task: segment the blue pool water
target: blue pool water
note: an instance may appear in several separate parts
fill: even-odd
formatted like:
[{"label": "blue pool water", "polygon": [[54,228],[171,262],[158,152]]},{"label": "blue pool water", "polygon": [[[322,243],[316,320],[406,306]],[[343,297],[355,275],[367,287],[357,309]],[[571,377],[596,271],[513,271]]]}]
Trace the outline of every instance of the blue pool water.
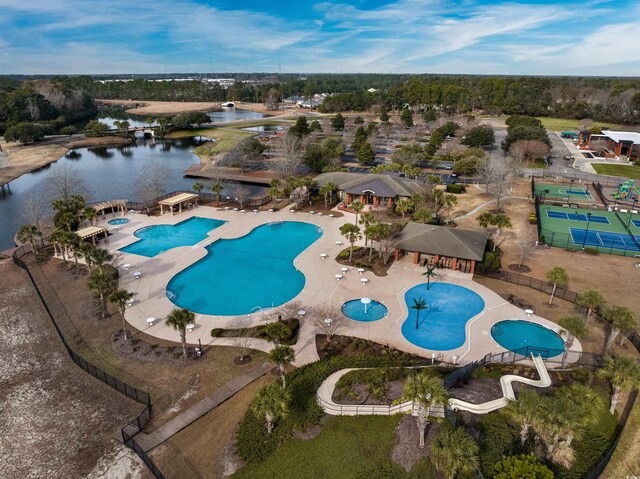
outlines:
[{"label": "blue pool water", "polygon": [[[426,349],[441,351],[454,349],[463,345],[466,337],[465,327],[468,320],[481,312],[484,308],[485,304],[480,295],[467,288],[449,283],[432,283],[428,291],[426,283],[412,287],[405,294],[405,299],[409,313],[401,328],[402,334],[409,342]],[[416,330],[416,310],[412,308],[415,299],[424,298],[427,304],[427,309],[420,311],[418,327]]]},{"label": "blue pool water", "polygon": [[174,225],[155,225],[143,228],[134,232],[134,235],[140,239],[136,242],[120,249],[119,251],[135,254],[148,257],[153,257],[165,251],[176,247],[193,245],[201,241],[207,237],[207,233],[225,223],[224,221],[220,220],[198,217],[193,217]]},{"label": "blue pool water", "polygon": [[386,316],[388,310],[386,306],[376,300],[366,305],[366,313],[365,310],[365,306],[359,298],[355,300],[350,300],[343,304],[342,309],[342,313],[347,317],[353,320],[365,322],[370,322],[379,320]]},{"label": "blue pool water", "polygon": [[507,320],[499,322],[492,326],[491,335],[496,342],[506,349],[512,351],[527,349],[525,350],[527,355],[531,353],[540,354],[545,358],[556,356],[562,354],[564,350],[564,341],[557,333],[539,324],[528,321],[518,320]]},{"label": "blue pool water", "polygon": [[167,297],[178,306],[202,314],[225,316],[244,315],[260,309],[278,306],[294,298],[304,288],[305,275],[294,267],[293,260],[321,236],[322,232],[316,225],[300,222],[283,222],[259,226],[241,238],[217,241],[207,247],[207,256],[174,276],[167,286]]},{"label": "blue pool water", "polygon": [[113,219],[108,221],[108,224],[113,225],[120,225],[125,224],[130,222],[131,221],[127,218],[116,218],[118,219]]}]

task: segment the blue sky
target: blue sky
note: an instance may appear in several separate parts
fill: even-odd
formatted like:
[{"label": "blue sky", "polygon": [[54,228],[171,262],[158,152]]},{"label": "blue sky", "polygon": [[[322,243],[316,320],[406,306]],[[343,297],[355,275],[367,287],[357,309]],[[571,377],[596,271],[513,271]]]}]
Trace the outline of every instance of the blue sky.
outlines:
[{"label": "blue sky", "polygon": [[278,72],[315,72],[438,73],[576,75],[640,75],[640,2],[630,0],[573,2],[536,0],[525,3],[490,1],[401,0],[269,1],[230,0],[0,0],[0,74],[19,73],[32,74],[216,72]]}]

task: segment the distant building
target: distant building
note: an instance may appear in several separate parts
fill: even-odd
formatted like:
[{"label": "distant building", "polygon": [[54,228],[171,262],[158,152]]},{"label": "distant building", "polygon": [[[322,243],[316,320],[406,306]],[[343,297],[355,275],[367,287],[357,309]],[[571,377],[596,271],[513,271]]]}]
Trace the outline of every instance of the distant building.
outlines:
[{"label": "distant building", "polygon": [[587,131],[580,132],[579,142],[586,145],[590,148],[594,147],[596,142],[604,142],[603,149],[603,156],[607,158],[618,158],[623,156],[628,158],[640,156],[640,133],[620,131],[605,130],[598,134],[594,134]]},{"label": "distant building", "polygon": [[417,181],[390,175],[361,173],[338,172],[322,173],[314,179],[320,188],[330,182],[336,184],[339,198],[348,205],[357,200],[366,205],[370,205],[374,207],[381,207],[386,206],[390,208],[401,198],[409,198],[412,194],[424,192],[427,187],[424,183]]},{"label": "distant building", "polygon": [[374,88],[370,88],[366,91],[370,93],[375,93],[379,91],[380,90],[378,90]]},{"label": "distant building", "polygon": [[296,105],[297,106],[301,105],[305,100],[305,98],[300,96],[290,96],[290,97],[283,99],[283,103]]}]

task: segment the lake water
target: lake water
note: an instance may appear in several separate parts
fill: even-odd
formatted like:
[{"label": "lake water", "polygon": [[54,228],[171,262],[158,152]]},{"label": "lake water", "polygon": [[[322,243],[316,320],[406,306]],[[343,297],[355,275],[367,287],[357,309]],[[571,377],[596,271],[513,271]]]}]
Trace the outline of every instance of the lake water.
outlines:
[{"label": "lake water", "polygon": [[261,113],[243,109],[237,108],[223,108],[223,110],[214,112],[208,112],[209,118],[210,116],[212,122],[231,122],[243,120],[256,119],[260,119],[265,117],[265,115]]},{"label": "lake water", "polygon": [[[104,149],[77,149],[82,156],[78,159],[62,158],[56,162],[31,173],[26,174],[10,183],[11,193],[0,194],[0,251],[13,247],[13,238],[20,226],[28,221],[23,215],[25,201],[30,197],[36,197],[50,214],[49,204],[52,197],[49,191],[47,178],[51,172],[69,163],[86,184],[88,192],[86,196],[88,203],[112,199],[126,199],[137,202],[137,184],[145,171],[145,167],[151,159],[156,159],[165,166],[170,174],[166,192],[182,189],[190,191],[195,182],[200,181],[209,186],[209,181],[183,177],[183,172],[192,164],[200,162],[191,150],[200,143],[191,139],[167,141],[138,139],[137,144],[127,147]],[[249,186],[253,194],[261,193],[266,188],[255,186]]]}]

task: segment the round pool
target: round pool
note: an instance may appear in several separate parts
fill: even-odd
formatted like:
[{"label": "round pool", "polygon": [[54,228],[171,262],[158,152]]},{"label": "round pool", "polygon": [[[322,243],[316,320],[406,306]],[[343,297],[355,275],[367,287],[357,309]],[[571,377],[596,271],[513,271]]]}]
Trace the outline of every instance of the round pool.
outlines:
[{"label": "round pool", "polygon": [[358,299],[345,302],[342,306],[342,313],[350,319],[363,322],[370,322],[379,320],[386,316],[388,311],[387,307],[378,301],[373,300],[366,305],[366,313],[365,310],[365,305]]},{"label": "round pool", "polygon": [[557,333],[548,328],[534,322],[521,320],[505,320],[494,324],[491,329],[491,334],[494,340],[503,347],[508,350],[528,355],[532,353],[542,355],[543,358],[547,358],[557,356],[563,353],[564,349],[564,341]]},{"label": "round pool", "polygon": [[108,224],[113,225],[122,225],[130,222],[131,221],[127,218],[116,218],[118,219],[113,219],[108,221]]}]

